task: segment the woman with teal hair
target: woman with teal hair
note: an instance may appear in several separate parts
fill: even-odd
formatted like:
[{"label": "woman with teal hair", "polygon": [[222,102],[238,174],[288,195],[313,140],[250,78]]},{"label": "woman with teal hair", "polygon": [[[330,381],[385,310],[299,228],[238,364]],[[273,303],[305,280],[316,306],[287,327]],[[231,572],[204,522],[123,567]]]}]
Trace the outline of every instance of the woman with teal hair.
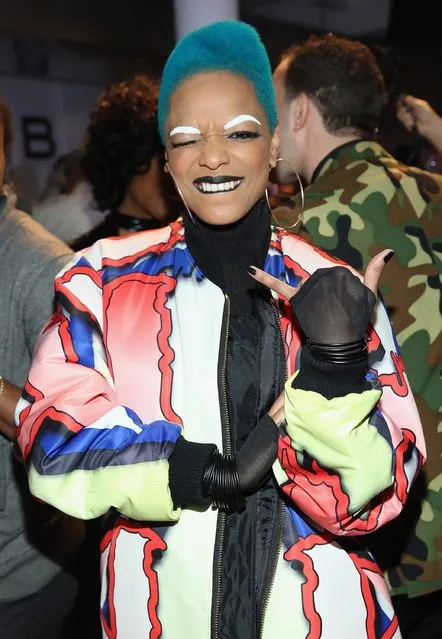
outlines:
[{"label": "woman with teal hair", "polygon": [[39,498],[76,517],[88,518],[106,514],[109,529],[102,540],[102,636],[121,639],[273,639],[280,636],[310,639],[376,639],[401,636],[384,581],[372,556],[359,539],[399,514],[424,455],[421,429],[385,310],[378,304],[370,324],[380,274],[391,252],[385,251],[373,259],[363,278],[272,222],[266,191],[269,171],[278,161],[278,133],[270,64],[256,30],[241,22],[219,22],[195,31],[179,42],[165,66],[160,93],[159,124],[166,151],[166,166],[184,203],[183,219],[163,229],[101,241],[79,255],[56,280],[58,311],[41,338],[17,414],[18,440],[26,460],[31,488]]}]

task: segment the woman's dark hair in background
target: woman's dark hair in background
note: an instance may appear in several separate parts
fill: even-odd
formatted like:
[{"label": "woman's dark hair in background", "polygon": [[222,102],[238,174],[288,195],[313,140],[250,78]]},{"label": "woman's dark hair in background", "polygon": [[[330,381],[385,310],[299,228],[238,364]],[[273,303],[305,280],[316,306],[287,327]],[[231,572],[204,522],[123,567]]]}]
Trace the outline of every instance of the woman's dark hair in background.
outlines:
[{"label": "woman's dark hair in background", "polygon": [[98,209],[103,211],[118,210],[134,177],[147,171],[154,156],[161,153],[163,149],[157,127],[157,111],[158,87],[156,82],[144,75],[138,75],[132,80],[112,85],[100,96],[91,114],[88,128],[85,152],[82,164],[85,175],[91,186]]},{"label": "woman's dark hair in background", "polygon": [[3,126],[3,144],[6,161],[8,161],[12,145],[13,139],[13,135],[12,114],[11,110],[9,106],[4,100],[0,99],[0,121]]}]

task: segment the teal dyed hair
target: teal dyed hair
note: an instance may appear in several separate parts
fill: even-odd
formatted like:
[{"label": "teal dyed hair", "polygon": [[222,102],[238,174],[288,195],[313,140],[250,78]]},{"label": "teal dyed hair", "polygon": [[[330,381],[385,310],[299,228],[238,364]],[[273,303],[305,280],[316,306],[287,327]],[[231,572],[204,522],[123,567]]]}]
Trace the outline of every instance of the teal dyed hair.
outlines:
[{"label": "teal dyed hair", "polygon": [[201,72],[222,71],[240,74],[253,84],[257,99],[267,115],[269,129],[273,134],[277,121],[277,114],[270,62],[265,48],[256,30],[245,22],[226,20],[212,23],[191,32],[179,41],[166,62],[162,77],[159,97],[158,120],[160,136],[165,144],[165,124],[168,113],[170,98],[175,89],[186,79]]}]

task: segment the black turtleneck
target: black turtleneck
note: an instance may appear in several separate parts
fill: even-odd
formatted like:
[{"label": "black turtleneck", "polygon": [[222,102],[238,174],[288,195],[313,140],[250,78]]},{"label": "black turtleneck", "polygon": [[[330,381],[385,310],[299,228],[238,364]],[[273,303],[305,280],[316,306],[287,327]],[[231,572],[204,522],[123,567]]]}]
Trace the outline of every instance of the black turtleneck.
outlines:
[{"label": "black turtleneck", "polygon": [[255,281],[247,272],[248,266],[253,265],[263,268],[270,242],[271,233],[269,209],[265,200],[259,200],[245,217],[233,224],[224,226],[209,225],[197,219],[195,225],[187,215],[184,220],[186,243],[197,265],[208,279],[221,288],[231,299],[231,315],[250,313],[252,300],[257,291],[263,291],[262,286]]}]

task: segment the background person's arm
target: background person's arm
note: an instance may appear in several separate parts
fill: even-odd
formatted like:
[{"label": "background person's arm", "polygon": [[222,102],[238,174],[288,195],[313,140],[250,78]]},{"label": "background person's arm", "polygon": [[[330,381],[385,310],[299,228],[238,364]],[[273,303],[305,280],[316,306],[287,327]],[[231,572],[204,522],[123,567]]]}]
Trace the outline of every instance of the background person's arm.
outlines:
[{"label": "background person's arm", "polygon": [[16,406],[21,394],[21,389],[13,384],[4,379],[0,384],[0,434],[10,440],[14,439],[14,414]]},{"label": "background person's arm", "polygon": [[397,114],[398,118],[405,128],[411,132],[415,127],[418,133],[434,146],[439,153],[442,153],[442,119],[434,110],[427,101],[408,95],[402,98],[398,103]]}]

